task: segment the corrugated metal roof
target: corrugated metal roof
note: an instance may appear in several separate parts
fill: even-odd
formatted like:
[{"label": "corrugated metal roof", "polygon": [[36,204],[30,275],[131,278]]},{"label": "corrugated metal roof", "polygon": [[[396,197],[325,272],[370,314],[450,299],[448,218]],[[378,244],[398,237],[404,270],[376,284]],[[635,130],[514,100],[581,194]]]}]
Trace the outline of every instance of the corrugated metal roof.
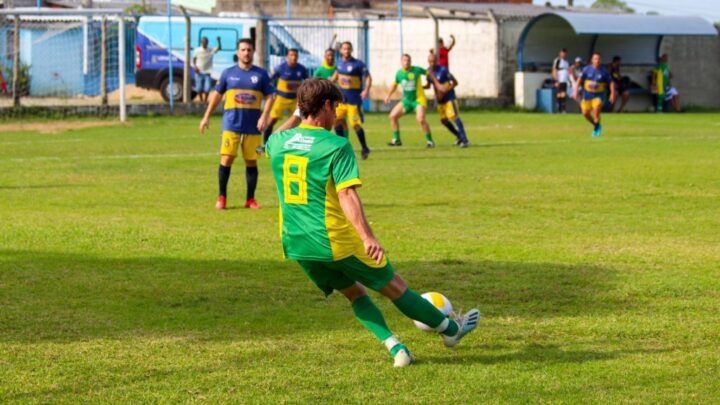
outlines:
[{"label": "corrugated metal roof", "polygon": [[470,3],[448,2],[404,2],[404,5],[416,7],[425,7],[439,9],[444,9],[450,11],[457,11],[469,13],[484,14],[490,11],[499,16],[510,17],[534,17],[547,12],[549,8],[542,6],[537,6],[525,4],[493,3]]},{"label": "corrugated metal roof", "polygon": [[[625,14],[606,14],[563,12],[554,12],[545,14],[558,16],[567,21],[578,35],[638,35],[691,36],[695,35],[708,36],[717,36],[717,31],[711,23],[701,17],[683,16],[656,16]],[[536,18],[543,19],[543,15]]]}]

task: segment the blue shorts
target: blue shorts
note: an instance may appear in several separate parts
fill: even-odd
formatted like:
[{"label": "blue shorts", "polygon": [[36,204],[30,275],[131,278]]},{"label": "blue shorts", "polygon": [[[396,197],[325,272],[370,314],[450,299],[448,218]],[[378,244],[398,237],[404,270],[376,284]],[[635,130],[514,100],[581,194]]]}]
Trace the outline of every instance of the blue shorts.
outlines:
[{"label": "blue shorts", "polygon": [[205,74],[197,73],[195,78],[196,84],[195,89],[197,93],[209,93],[211,89],[212,85],[212,80],[210,74]]}]

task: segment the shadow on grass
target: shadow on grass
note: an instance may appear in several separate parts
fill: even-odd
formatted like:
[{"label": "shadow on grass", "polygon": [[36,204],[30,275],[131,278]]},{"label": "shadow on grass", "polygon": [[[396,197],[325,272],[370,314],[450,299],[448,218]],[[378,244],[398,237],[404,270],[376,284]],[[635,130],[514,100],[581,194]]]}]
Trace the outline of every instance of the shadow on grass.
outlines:
[{"label": "shadow on grass", "polygon": [[[118,258],[97,257],[89,255],[0,250],[0,341],[62,341],[134,335],[189,336],[199,339],[236,339],[294,334],[312,329],[335,330],[358,327],[344,299],[338,296],[327,299],[307,280],[296,264],[290,261],[260,261],[198,260],[156,257]],[[393,265],[416,291],[440,291],[449,296],[456,306],[479,306],[486,317],[516,317],[536,318],[622,311],[632,303],[612,298],[607,292],[613,289],[616,271],[599,267],[533,263],[438,261],[431,262],[393,261]]]},{"label": "shadow on grass", "polygon": [[672,351],[668,349],[635,349],[604,351],[599,351],[564,349],[557,345],[548,345],[530,344],[522,349],[511,353],[493,354],[478,354],[466,352],[459,355],[437,356],[426,356],[418,361],[417,365],[479,363],[489,365],[517,362],[524,363],[541,363],[545,365],[550,364],[573,363],[580,364],[593,361],[609,360],[634,354],[640,354],[645,355]]}]

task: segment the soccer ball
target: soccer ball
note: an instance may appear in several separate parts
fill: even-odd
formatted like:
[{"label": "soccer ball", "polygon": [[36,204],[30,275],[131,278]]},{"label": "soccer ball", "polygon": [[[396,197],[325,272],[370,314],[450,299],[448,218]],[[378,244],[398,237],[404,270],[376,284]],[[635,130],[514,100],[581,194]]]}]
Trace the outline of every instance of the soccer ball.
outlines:
[{"label": "soccer ball", "polygon": [[[443,294],[435,292],[429,292],[422,294],[423,298],[428,301],[441,311],[444,315],[449,316],[454,315],[453,308],[451,302]],[[421,330],[429,332],[435,331],[427,325],[418,321],[414,321],[415,326]]]}]

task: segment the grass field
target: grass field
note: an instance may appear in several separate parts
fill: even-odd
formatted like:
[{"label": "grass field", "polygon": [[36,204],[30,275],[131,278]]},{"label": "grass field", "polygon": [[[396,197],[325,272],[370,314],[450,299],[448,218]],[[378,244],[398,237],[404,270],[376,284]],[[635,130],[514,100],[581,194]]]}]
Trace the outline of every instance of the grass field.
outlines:
[{"label": "grass field", "polygon": [[59,122],[45,122],[32,128],[44,132],[0,129],[0,403],[176,403],[181,402],[438,403],[720,403],[720,114],[607,115],[603,138],[593,139],[581,117],[510,113],[467,113],[464,118],[474,147],[463,151],[450,147],[451,136],[430,116],[439,146],[427,151],[414,121],[404,119],[404,146],[396,151],[383,146],[390,136],[385,115],[368,115],[367,129],[373,153],[360,167],[365,186],[360,190],[367,212],[397,271],[419,292],[435,290],[445,293],[456,306],[478,306],[484,315],[480,328],[453,351],[443,348],[439,337],[419,331],[386,300],[376,299],[393,329],[409,346],[419,361],[413,367],[395,371],[386,350],[357,323],[342,296],[325,299],[293,262],[282,261],[277,231],[277,203],[267,161],[261,161],[258,200],[266,207],[258,212],[238,208],[244,198],[244,171],[237,165],[231,180],[228,211],[215,211],[219,119],[212,122],[211,135],[202,137],[195,132],[199,118],[134,118],[129,124],[62,130]]}]

